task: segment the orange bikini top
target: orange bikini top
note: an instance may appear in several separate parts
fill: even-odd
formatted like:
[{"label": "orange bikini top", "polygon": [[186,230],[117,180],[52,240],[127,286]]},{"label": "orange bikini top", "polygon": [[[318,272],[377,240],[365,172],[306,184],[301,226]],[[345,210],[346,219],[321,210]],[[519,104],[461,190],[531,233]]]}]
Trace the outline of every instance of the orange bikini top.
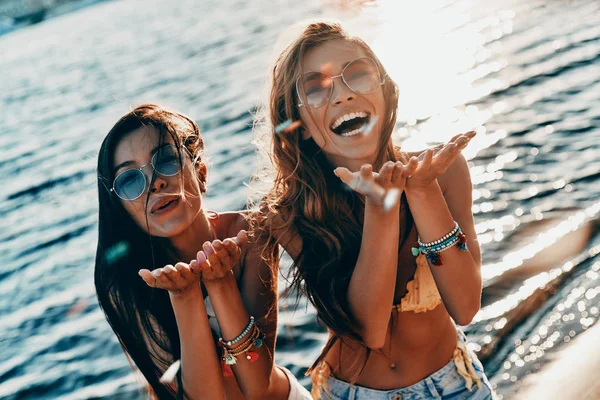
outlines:
[{"label": "orange bikini top", "polygon": [[422,253],[417,256],[416,261],[417,267],[413,279],[407,283],[407,293],[401,300],[400,304],[396,304],[392,306],[392,311],[402,312],[411,311],[417,313],[430,311],[437,307],[442,301],[440,294],[438,290],[428,263],[426,258]]}]

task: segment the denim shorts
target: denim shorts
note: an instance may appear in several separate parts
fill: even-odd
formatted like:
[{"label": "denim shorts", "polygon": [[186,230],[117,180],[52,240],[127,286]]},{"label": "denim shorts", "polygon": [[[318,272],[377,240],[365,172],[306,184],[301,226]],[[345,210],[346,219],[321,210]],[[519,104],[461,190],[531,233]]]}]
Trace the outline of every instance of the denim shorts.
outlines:
[{"label": "denim shorts", "polygon": [[[469,350],[469,355],[471,359],[475,373],[481,382],[481,386],[473,384],[470,391],[465,384],[465,378],[459,374],[453,360],[440,369],[415,384],[402,388],[390,390],[378,390],[350,384],[330,376],[326,378],[326,384],[321,387],[321,400],[415,400],[420,399],[465,400],[483,400],[496,399],[494,392],[483,370],[483,366],[473,351]],[[459,340],[466,342],[464,334],[459,331]]]}]

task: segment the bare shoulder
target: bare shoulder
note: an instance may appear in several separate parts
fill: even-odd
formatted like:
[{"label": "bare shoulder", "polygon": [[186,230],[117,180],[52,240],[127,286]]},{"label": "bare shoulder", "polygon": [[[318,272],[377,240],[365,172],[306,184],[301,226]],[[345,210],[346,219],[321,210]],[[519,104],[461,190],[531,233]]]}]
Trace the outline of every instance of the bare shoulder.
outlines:
[{"label": "bare shoulder", "polygon": [[471,183],[469,167],[465,157],[461,154],[459,154],[455,161],[450,165],[443,175],[438,178],[438,182],[443,193],[445,194],[449,191],[456,192],[463,192],[464,189],[471,188]]},{"label": "bare shoulder", "polygon": [[279,215],[274,218],[271,232],[286,252],[294,259],[298,257],[302,249],[302,239],[293,225],[292,221],[286,221],[282,215]]},{"label": "bare shoulder", "polygon": [[219,223],[222,228],[222,232],[225,237],[235,237],[240,230],[247,230],[249,227],[248,221],[249,211],[227,211],[219,214]]}]

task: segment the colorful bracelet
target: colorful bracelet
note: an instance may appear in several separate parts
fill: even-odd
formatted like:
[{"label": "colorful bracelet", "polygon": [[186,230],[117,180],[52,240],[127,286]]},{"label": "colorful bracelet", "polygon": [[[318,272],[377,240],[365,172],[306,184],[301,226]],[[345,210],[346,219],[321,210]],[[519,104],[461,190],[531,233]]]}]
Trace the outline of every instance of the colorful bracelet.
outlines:
[{"label": "colorful bracelet", "polygon": [[235,338],[234,339],[229,341],[225,341],[222,337],[219,338],[219,342],[228,346],[231,346],[238,342],[243,338],[244,338],[254,325],[254,318],[255,317],[251,316],[248,324],[244,330]]},{"label": "colorful bracelet", "polygon": [[250,351],[253,347],[258,348],[263,346],[264,336],[260,329],[253,323],[250,328],[250,333],[242,343],[234,347],[229,346],[226,342],[219,340],[219,344],[222,348],[222,368],[224,377],[231,376],[233,373],[231,366],[237,364],[237,357],[243,354],[246,354],[246,359],[251,362],[258,360],[259,356],[258,352],[254,351]]},{"label": "colorful bracelet", "polygon": [[419,237],[418,242],[419,246],[428,248],[441,243],[451,238],[458,232],[460,232],[460,228],[458,224],[459,223],[454,222],[454,226],[452,230],[441,238],[437,240],[428,243],[424,243],[420,241]]},{"label": "colorful bracelet", "polygon": [[418,248],[411,248],[413,256],[417,256],[420,254],[424,254],[429,262],[433,265],[442,265],[442,259],[440,253],[456,245],[459,250],[463,251],[467,251],[467,241],[466,237],[456,222],[454,222],[454,227],[450,232],[439,239],[432,242],[426,243],[421,242],[420,237],[418,240]]}]

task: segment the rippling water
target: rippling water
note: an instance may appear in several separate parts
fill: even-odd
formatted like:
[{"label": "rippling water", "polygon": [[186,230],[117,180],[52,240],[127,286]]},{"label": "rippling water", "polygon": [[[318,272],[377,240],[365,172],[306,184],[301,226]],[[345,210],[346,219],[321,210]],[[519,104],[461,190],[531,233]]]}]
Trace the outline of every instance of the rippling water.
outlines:
[{"label": "rippling water", "polygon": [[[207,204],[218,211],[244,207],[247,183],[255,157],[251,137],[251,112],[259,103],[278,32],[298,20],[334,14],[370,41],[402,89],[397,137],[409,149],[444,140],[461,131],[476,127],[480,135],[465,153],[471,162],[476,226],[483,252],[484,295],[482,309],[467,331],[499,392],[509,398],[525,376],[538,370],[551,358],[547,355],[594,324],[599,317],[600,271],[600,238],[596,230],[600,207],[600,161],[598,156],[600,133],[600,3],[596,1],[498,1],[479,4],[472,1],[431,1],[424,5],[390,0],[376,2],[376,6],[360,7],[360,1],[197,1],[159,2],[110,1],[0,36],[0,180],[3,190],[0,196],[0,398],[141,398],[127,360],[96,303],[92,279],[97,221],[95,158],[100,142],[113,123],[133,105],[152,101],[174,107],[195,118],[202,127],[211,161]],[[295,309],[283,302],[277,359],[300,376],[317,354],[325,338],[310,309]]]}]

